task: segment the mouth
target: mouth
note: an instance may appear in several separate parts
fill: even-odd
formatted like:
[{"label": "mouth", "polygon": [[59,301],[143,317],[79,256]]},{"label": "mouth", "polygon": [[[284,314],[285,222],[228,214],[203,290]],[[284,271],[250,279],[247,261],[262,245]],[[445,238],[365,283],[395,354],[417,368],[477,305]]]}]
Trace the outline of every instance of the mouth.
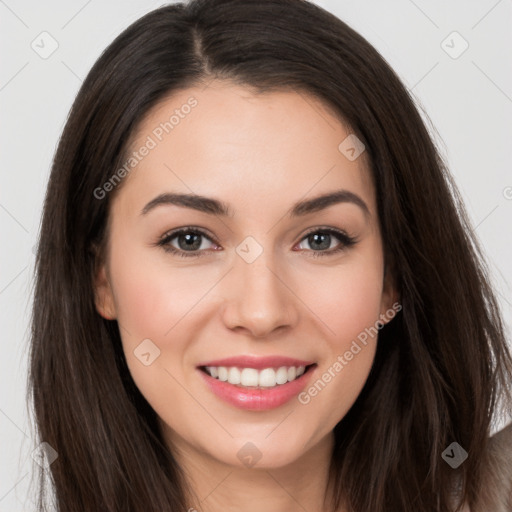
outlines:
[{"label": "mouth", "polygon": [[255,411],[263,411],[277,408],[289,402],[301,392],[312,378],[318,365],[315,363],[305,365],[271,367],[260,369],[248,367],[228,366],[209,366],[202,365],[197,368],[199,374],[211,392],[225,402],[240,409]]},{"label": "mouth", "polygon": [[257,368],[246,367],[246,368],[235,366],[228,367],[224,366],[201,366],[197,368],[214,379],[245,389],[267,389],[285,385],[296,380],[316,366],[316,363],[307,365],[271,367],[258,370]]}]

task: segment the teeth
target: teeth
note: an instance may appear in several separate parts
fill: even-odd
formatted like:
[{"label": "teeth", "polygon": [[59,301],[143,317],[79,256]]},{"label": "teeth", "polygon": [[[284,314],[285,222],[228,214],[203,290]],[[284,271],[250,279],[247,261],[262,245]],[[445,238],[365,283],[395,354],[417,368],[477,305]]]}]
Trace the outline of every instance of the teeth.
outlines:
[{"label": "teeth", "polygon": [[[233,384],[240,384],[241,382],[241,373],[239,369],[235,367],[229,368],[227,381]],[[213,366],[212,369],[216,369]]]},{"label": "teeth", "polygon": [[277,370],[276,375],[276,383],[280,385],[285,383],[288,382],[288,369],[285,367],[281,367]]},{"label": "teeth", "polygon": [[259,382],[259,374],[258,370],[250,368],[244,368],[241,372],[240,384],[244,386],[258,386]]},{"label": "teeth", "polygon": [[271,368],[263,369],[259,374],[258,385],[261,387],[273,387],[277,385],[276,378],[276,374],[275,370]]},{"label": "teeth", "polygon": [[265,387],[270,388],[290,382],[301,376],[305,371],[305,366],[291,367],[268,368],[261,370],[257,370],[252,368],[224,367],[217,367],[207,366],[205,369],[209,375],[222,381],[235,385],[240,385],[244,387]]},{"label": "teeth", "polygon": [[222,381],[227,381],[228,379],[228,371],[226,367],[219,367],[218,370],[218,379]]}]

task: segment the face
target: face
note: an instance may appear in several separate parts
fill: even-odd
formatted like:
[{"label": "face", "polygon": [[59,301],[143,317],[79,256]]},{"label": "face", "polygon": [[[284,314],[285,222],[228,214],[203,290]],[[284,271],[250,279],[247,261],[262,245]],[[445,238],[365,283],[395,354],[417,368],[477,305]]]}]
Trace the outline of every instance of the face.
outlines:
[{"label": "face", "polygon": [[[126,360],[135,383],[159,417],[165,437],[177,450],[194,451],[206,458],[234,466],[249,465],[247,456],[258,459],[258,467],[277,467],[292,463],[329,437],[358,396],[369,374],[376,348],[375,324],[385,322],[396,296],[385,271],[375,195],[364,152],[356,159],[349,140],[339,146],[351,133],[319,101],[301,92],[275,92],[255,96],[248,88],[215,81],[206,88],[192,88],[175,93],[149,112],[134,135],[130,150],[138,152],[111,203],[107,257],[96,277],[96,306],[102,317],[118,320]],[[213,366],[214,377],[208,375],[202,366]],[[314,200],[328,194],[338,194],[329,200]],[[194,196],[196,200],[180,198],[181,193]],[[199,195],[210,201],[197,201]]]}]

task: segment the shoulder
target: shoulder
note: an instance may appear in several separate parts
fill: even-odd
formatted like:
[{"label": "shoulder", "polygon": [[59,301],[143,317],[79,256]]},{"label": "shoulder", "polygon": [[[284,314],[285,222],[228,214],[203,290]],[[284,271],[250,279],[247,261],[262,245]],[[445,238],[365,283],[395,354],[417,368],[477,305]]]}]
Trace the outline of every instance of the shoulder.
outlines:
[{"label": "shoulder", "polygon": [[492,436],[489,440],[484,472],[481,488],[481,493],[478,502],[472,510],[466,507],[462,512],[510,512],[512,509],[512,423]]}]

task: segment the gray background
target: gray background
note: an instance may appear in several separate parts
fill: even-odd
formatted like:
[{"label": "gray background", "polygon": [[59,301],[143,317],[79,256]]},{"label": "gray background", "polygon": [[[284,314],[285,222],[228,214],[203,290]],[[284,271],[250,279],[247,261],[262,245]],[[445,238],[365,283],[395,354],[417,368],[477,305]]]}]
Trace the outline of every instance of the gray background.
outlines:
[{"label": "gray background", "polygon": [[[31,1],[0,0],[0,36],[3,49],[0,73],[0,135],[2,155],[0,171],[0,305],[2,344],[0,363],[0,512],[33,511],[32,497],[27,495],[31,474],[31,454],[35,447],[29,427],[25,396],[27,343],[34,260],[33,249],[39,227],[42,203],[52,157],[69,109],[83,79],[103,49],[126,27],[146,12],[162,5],[161,1],[140,1],[57,0],[41,2]],[[511,324],[512,245],[510,223],[512,216],[511,130],[512,114],[512,0],[451,1],[401,0],[380,1],[376,0],[326,0],[316,2],[342,19],[368,39],[389,62],[415,96],[433,134],[456,179],[476,231],[486,252],[509,332]],[[32,43],[41,52],[51,48],[51,37],[39,35],[46,30],[58,44],[57,50],[45,59],[32,48]],[[459,55],[466,44],[470,47]]]}]

